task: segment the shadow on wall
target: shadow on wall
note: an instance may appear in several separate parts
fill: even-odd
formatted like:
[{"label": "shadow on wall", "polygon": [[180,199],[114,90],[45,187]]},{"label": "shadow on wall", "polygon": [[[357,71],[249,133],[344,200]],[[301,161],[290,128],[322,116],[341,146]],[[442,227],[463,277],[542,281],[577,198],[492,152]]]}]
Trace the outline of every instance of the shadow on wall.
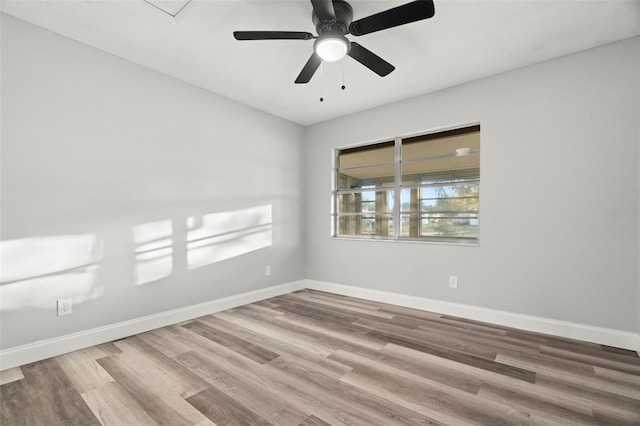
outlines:
[{"label": "shadow on wall", "polygon": [[[245,254],[272,245],[272,206],[269,204],[231,211],[157,221],[134,225],[131,236],[134,250],[131,254],[134,259],[132,274],[134,285],[148,284],[171,276],[180,262],[176,262],[176,255],[183,256],[186,251],[186,267],[191,270]],[[104,241],[93,234],[78,234],[28,238],[0,241],[0,311],[10,311],[25,308],[50,309],[55,300],[61,298],[72,298],[74,305],[103,296],[105,290],[98,277],[103,259]],[[187,235],[176,235],[177,229]]]}]

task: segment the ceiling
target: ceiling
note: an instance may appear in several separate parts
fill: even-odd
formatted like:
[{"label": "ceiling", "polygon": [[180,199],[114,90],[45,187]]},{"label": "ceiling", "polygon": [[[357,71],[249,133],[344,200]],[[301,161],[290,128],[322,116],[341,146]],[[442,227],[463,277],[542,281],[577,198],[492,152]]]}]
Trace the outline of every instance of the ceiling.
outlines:
[{"label": "ceiling", "polygon": [[[1,0],[0,11],[152,69],[302,125],[308,125],[445,88],[487,76],[631,37],[640,34],[640,0],[509,0],[485,1],[435,0],[436,13],[433,18],[359,37],[348,36],[396,66],[396,70],[383,79],[350,58],[334,63],[324,64],[308,85],[293,83],[312,51],[313,41],[284,40],[260,41],[236,41],[232,34],[234,30],[284,30],[316,32],[311,20],[311,3],[307,0],[207,0],[81,0],[63,1]],[[403,4],[408,1],[351,0],[355,20]],[[163,12],[158,6],[167,8],[171,13]],[[344,80],[346,90],[340,90]]]}]

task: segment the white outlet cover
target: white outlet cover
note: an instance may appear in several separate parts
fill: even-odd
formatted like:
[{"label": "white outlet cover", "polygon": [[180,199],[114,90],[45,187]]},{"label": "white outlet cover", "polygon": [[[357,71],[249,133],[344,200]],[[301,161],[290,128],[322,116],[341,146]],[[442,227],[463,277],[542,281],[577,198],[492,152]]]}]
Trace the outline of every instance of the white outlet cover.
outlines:
[{"label": "white outlet cover", "polygon": [[449,276],[449,287],[452,288],[457,288],[458,280],[457,276]]},{"label": "white outlet cover", "polygon": [[59,299],[57,302],[57,310],[58,316],[68,315],[72,313],[72,301],[71,297],[66,299]]}]

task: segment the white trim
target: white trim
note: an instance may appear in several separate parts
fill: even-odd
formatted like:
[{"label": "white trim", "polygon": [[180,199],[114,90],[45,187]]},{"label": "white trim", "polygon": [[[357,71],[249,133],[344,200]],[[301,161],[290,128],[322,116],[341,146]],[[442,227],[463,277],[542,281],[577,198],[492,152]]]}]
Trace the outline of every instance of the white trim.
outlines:
[{"label": "white trim", "polygon": [[474,320],[531,331],[580,340],[637,351],[640,356],[640,336],[635,333],[569,322],[491,309],[414,296],[333,283],[310,280],[305,280],[306,288],[386,303]]},{"label": "white trim", "polygon": [[532,316],[414,296],[333,283],[310,280],[300,280],[176,309],[66,335],[0,351],[0,371],[103,343],[225,310],[306,288],[386,303],[475,320],[532,331],[597,343],[637,351],[640,357],[640,334]]},{"label": "white trim", "polygon": [[111,341],[206,315],[303,289],[306,282],[302,280],[274,286],[210,301],[104,326],[78,332],[0,351],[0,370],[4,370],[77,350]]}]

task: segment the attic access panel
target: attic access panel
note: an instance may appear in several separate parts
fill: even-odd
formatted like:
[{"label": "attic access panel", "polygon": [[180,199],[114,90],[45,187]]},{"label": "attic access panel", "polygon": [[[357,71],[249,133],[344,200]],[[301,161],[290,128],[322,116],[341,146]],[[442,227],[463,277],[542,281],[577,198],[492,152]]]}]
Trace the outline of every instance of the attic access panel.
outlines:
[{"label": "attic access panel", "polygon": [[142,0],[154,7],[171,16],[175,18],[192,0]]}]

